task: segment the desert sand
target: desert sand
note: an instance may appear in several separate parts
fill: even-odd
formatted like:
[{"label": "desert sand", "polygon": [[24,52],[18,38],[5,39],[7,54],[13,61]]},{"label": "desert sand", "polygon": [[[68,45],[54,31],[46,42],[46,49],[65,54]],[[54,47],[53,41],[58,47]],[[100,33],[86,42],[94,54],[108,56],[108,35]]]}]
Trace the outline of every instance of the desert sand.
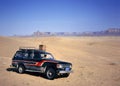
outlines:
[{"label": "desert sand", "polygon": [[[120,86],[120,37],[34,37],[28,38],[10,37],[0,37],[0,86]],[[73,64],[73,71],[68,78],[57,78],[53,80],[48,80],[43,77],[37,73],[30,73],[18,74],[17,72],[8,70],[10,67],[11,61],[14,54],[19,48],[21,46],[30,46],[38,48],[39,44],[45,44],[47,47],[47,51],[52,53],[56,59],[57,59],[70,62]]]}]

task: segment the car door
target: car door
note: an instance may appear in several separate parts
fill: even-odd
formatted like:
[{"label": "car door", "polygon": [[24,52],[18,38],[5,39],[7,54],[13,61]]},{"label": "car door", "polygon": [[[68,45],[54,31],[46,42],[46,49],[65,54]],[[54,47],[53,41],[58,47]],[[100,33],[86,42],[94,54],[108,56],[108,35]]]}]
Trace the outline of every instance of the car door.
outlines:
[{"label": "car door", "polygon": [[32,55],[34,54],[33,51],[25,51],[23,54],[24,64],[26,69],[30,69],[31,70],[33,65],[36,63],[33,61],[33,56]]},{"label": "car door", "polygon": [[26,60],[27,66],[27,68],[34,71],[38,71],[40,68],[36,65],[38,61],[39,63],[41,61],[39,52],[32,50],[34,51],[28,51],[28,56]]}]

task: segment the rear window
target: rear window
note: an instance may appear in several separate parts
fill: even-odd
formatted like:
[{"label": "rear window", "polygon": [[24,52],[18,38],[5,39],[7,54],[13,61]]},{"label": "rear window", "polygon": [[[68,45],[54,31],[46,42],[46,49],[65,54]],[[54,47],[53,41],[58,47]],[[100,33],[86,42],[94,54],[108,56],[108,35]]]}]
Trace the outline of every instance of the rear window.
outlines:
[{"label": "rear window", "polygon": [[19,60],[17,59],[23,59],[23,55],[22,52],[18,51],[17,51],[13,59]]}]

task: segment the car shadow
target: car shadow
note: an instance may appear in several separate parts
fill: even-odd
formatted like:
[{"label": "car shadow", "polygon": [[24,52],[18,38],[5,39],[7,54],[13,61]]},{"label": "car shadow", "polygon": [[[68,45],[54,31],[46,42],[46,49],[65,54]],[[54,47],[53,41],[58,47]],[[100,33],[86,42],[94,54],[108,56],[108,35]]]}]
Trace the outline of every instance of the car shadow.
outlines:
[{"label": "car shadow", "polygon": [[26,74],[33,76],[44,78],[46,79],[45,75],[41,73],[35,72],[33,72],[25,71],[25,75]]},{"label": "car shadow", "polygon": [[[45,76],[45,74],[36,72],[32,72],[26,71],[23,73],[26,74],[33,76],[40,77],[46,79],[47,79]],[[17,74],[17,69],[15,68],[7,68],[6,71],[11,72],[16,72]],[[60,76],[56,76],[55,80],[56,79],[64,78],[66,77]]]},{"label": "car shadow", "polygon": [[9,72],[13,71],[11,72],[16,72],[18,71],[14,68],[9,68],[5,69]]},{"label": "car shadow", "polygon": [[[36,72],[31,72],[25,71],[24,74],[27,74],[33,76],[40,77],[46,79],[47,79],[44,74]],[[20,74],[18,73],[16,68],[7,68],[6,71],[10,72],[14,72]]]}]

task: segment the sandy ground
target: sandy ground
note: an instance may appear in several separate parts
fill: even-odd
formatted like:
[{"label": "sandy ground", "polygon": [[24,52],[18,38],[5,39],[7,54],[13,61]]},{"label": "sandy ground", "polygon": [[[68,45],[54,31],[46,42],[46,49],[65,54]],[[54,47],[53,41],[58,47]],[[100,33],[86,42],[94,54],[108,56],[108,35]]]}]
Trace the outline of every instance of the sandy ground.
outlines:
[{"label": "sandy ground", "polygon": [[[0,86],[36,86],[40,85],[43,86],[120,86],[120,37],[51,37],[31,38],[4,37],[0,37]],[[47,80],[37,73],[31,73],[19,74],[14,71],[9,70],[9,65],[11,64],[11,60],[16,50],[21,46],[33,46],[37,48],[39,44],[43,44],[47,45],[47,51],[51,52],[54,56],[57,60],[58,59],[71,62],[73,65],[73,70],[74,72],[67,78],[58,78],[54,80]]]}]

